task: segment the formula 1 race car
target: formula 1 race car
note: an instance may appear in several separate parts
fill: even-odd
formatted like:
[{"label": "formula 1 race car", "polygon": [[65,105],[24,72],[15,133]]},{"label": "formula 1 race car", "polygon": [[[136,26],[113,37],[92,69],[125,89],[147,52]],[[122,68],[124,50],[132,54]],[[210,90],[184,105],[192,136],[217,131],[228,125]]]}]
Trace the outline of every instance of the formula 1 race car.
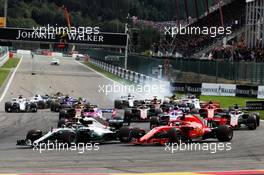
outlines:
[{"label": "formula 1 race car", "polygon": [[130,94],[127,95],[129,96],[121,96],[121,99],[119,100],[115,100],[114,103],[114,108],[118,109],[122,109],[130,107],[133,107],[138,104],[134,104],[138,101],[134,100],[134,96],[133,96]]},{"label": "formula 1 race car", "polygon": [[144,121],[148,122],[152,116],[157,116],[162,113],[162,110],[159,108],[155,108],[154,106],[150,106],[142,105],[142,106],[131,108],[126,108],[124,114],[124,122],[129,124],[130,126],[130,122],[135,122]]},{"label": "formula 1 race car", "polygon": [[11,102],[6,102],[5,105],[5,111],[9,113],[14,112],[37,112],[38,108],[36,103],[32,102],[31,102],[25,98],[24,99],[21,95],[17,98],[13,98]]},{"label": "formula 1 race car", "polygon": [[178,98],[174,95],[175,96],[170,97],[170,99],[166,100],[165,99],[163,104],[173,104],[175,106],[185,106],[189,108],[191,109],[189,110],[196,109],[198,110],[201,109],[200,102],[200,100],[193,95],[181,96],[183,97]]},{"label": "formula 1 race car", "polygon": [[50,108],[52,112],[58,112],[62,109],[67,108],[72,108],[73,106],[74,105],[78,103],[78,99],[72,98],[74,97],[65,96],[61,96],[59,97],[55,100],[52,102],[51,103]]},{"label": "formula 1 race car", "polygon": [[49,95],[45,95],[43,96],[39,95],[35,95],[35,96],[30,98],[30,102],[36,103],[39,110],[40,109],[45,109],[50,108],[50,105],[51,101]]},{"label": "formula 1 race car", "polygon": [[236,129],[243,127],[241,126],[243,125],[247,127],[247,128],[251,130],[255,130],[260,124],[260,117],[259,113],[253,112],[255,113],[249,113],[242,110],[238,108],[236,109],[232,109],[229,111],[229,115],[228,119],[226,123],[227,124],[231,126]]},{"label": "formula 1 race car", "polygon": [[[93,118],[87,118],[83,119],[78,121],[80,122],[70,122],[66,123],[64,127],[60,128],[52,129],[47,133],[45,134],[40,130],[31,130],[27,133],[26,138],[27,139],[21,140],[17,140],[17,145],[26,146],[40,145],[40,143],[54,142],[61,143],[65,143],[70,145],[74,143],[87,143],[91,142],[102,143],[112,141],[118,141],[119,139],[118,132],[113,129],[102,124]],[[120,140],[125,141],[125,138]]]},{"label": "formula 1 race car", "polygon": [[72,108],[68,108],[62,109],[59,113],[59,118],[58,127],[61,127],[61,125],[68,121],[73,122],[81,118],[89,118],[89,117],[97,119],[102,119],[103,117],[103,112],[105,112],[103,109],[103,111],[99,109],[96,105],[90,105],[87,107],[81,106],[77,106]]},{"label": "formula 1 race car", "polygon": [[200,118],[194,115],[184,115],[180,120],[172,122],[165,126],[160,126],[154,128],[148,132],[138,128],[132,128],[124,127],[120,129],[120,137],[125,138],[132,137],[132,143],[139,145],[146,144],[159,144],[163,145],[167,143],[171,143],[188,142],[208,139],[211,138],[217,138],[219,142],[224,142],[231,141],[233,137],[233,130],[231,126],[223,125],[213,128],[206,126],[200,119]]},{"label": "formula 1 race car", "polygon": [[179,120],[179,118],[180,118],[184,115],[184,111],[183,111],[179,108],[175,108],[167,112],[160,114],[159,114],[156,116],[152,116],[150,119],[150,129],[154,128],[155,127],[163,125],[167,125],[172,122]]}]

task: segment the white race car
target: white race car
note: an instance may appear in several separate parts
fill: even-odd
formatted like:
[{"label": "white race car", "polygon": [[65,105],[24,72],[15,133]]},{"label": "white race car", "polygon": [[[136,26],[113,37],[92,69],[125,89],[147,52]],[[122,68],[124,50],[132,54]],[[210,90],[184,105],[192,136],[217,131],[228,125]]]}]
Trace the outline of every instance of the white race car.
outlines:
[{"label": "white race car", "polygon": [[246,126],[247,128],[251,130],[255,130],[260,124],[260,118],[259,113],[247,113],[239,109],[234,109],[230,111],[229,112],[229,116],[230,116],[227,122],[229,122],[226,124],[228,124],[234,128],[238,128],[242,127],[242,125]]},{"label": "white race car", "polygon": [[6,102],[5,105],[5,111],[10,113],[11,112],[37,112],[37,104],[35,102],[31,102],[31,101],[27,99],[22,97],[22,96],[17,97],[19,98],[13,98],[11,102]]},{"label": "white race car", "polygon": [[36,94],[38,95],[34,95],[36,96],[30,98],[30,102],[38,104],[37,105],[39,110],[40,109],[44,109],[49,108],[50,104],[51,101],[49,96],[47,95],[43,96]]},{"label": "white race car", "polygon": [[19,140],[17,141],[17,145],[28,146],[38,146],[41,144],[39,143],[55,142],[68,144],[79,143],[85,143],[90,142],[99,143],[111,141],[119,140],[117,133],[115,130],[111,130],[111,128],[104,125],[99,122],[93,118],[85,118],[77,122],[70,123],[65,123],[65,126],[61,128],[52,129],[47,133],[43,135],[41,130],[31,130],[27,133],[26,138],[25,140]]}]

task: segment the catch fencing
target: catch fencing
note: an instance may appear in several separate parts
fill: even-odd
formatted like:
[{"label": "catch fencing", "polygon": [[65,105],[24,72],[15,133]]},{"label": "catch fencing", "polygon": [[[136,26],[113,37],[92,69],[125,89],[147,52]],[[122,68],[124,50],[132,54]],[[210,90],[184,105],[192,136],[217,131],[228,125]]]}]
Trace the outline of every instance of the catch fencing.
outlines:
[{"label": "catch fencing", "polygon": [[[216,60],[218,61],[210,60],[204,60],[188,58],[168,58],[169,69],[168,70],[169,79],[173,81],[182,82],[186,83],[187,80],[197,83],[202,83],[206,79],[212,83],[229,83],[238,84],[255,85],[264,84],[264,63],[262,62],[259,63],[255,62],[234,62],[226,60]],[[153,57],[149,57],[137,55],[128,55],[128,63],[127,65],[128,69],[152,77],[156,77],[152,70],[160,65],[164,65],[165,62],[163,58]],[[121,57],[117,60],[104,60],[109,55],[125,56],[117,52],[113,52],[100,49],[89,49],[88,54],[93,58],[116,66],[123,67],[124,63],[124,57]],[[175,74],[175,71],[185,74],[191,73],[190,75],[193,79],[190,80],[184,76],[179,76]]]}]

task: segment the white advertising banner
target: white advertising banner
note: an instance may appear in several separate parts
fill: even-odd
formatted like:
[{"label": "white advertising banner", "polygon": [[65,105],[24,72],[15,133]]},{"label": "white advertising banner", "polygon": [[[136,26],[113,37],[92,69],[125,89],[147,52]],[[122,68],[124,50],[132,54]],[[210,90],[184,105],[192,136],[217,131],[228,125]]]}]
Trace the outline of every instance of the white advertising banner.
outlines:
[{"label": "white advertising banner", "polygon": [[236,94],[236,85],[232,84],[222,84],[206,83],[202,83],[202,87],[201,92],[202,95],[213,96],[235,96]]},{"label": "white advertising banner", "polygon": [[257,98],[262,99],[264,99],[264,86],[258,86],[258,93]]}]

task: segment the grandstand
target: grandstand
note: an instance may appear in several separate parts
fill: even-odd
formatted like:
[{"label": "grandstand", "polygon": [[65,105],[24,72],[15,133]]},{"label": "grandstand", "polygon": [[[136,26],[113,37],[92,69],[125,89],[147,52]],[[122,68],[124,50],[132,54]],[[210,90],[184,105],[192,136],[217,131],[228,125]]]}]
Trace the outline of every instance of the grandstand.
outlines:
[{"label": "grandstand", "polygon": [[[184,57],[190,57],[201,58],[203,54],[206,60],[210,55],[212,59],[227,59],[237,61],[241,60],[250,61],[257,61],[263,54],[259,46],[263,47],[263,43],[262,36],[264,35],[263,31],[263,1],[261,0],[252,1],[248,0],[231,0],[210,8],[211,10],[202,15],[194,21],[193,21],[186,25],[189,27],[221,27],[219,26],[228,27],[232,27],[232,34],[227,36],[225,35],[217,35],[215,38],[208,35],[177,35],[173,38],[167,37],[165,36],[161,42],[156,43],[153,49],[153,52],[161,52],[160,56],[174,56],[178,53]],[[223,48],[223,40],[224,41],[224,47]],[[219,51],[222,54],[218,54]]]}]

